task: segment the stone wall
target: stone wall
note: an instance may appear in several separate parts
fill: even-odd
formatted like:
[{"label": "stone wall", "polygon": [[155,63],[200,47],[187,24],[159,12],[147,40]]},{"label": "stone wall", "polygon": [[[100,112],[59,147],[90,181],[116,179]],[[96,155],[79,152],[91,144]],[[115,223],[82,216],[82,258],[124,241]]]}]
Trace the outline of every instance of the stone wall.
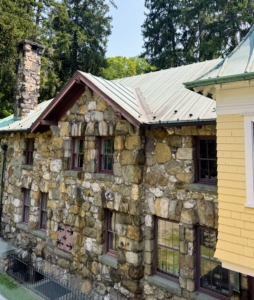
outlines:
[{"label": "stone wall", "polygon": [[[58,126],[52,126],[50,131],[45,133],[0,135],[1,143],[7,142],[8,146],[3,203],[2,236],[28,253],[35,264],[49,273],[62,274],[68,270],[73,274],[68,276],[74,287],[81,289],[85,293],[97,293],[101,299],[171,299],[199,299],[195,292],[196,273],[195,269],[196,255],[196,225],[217,229],[217,188],[206,188],[194,183],[194,163],[193,159],[194,137],[200,135],[215,135],[215,126],[149,129],[137,129],[119,115],[103,100],[87,88],[82,96],[60,121]],[[159,217],[180,223],[180,270],[179,283],[154,280],[153,260],[154,256],[154,217]],[[118,238],[117,260],[105,255],[105,209],[119,212],[119,222],[116,227]],[[100,136],[114,136],[114,159],[113,174],[98,174],[98,143]],[[72,137],[84,136],[85,143],[83,171],[70,171]],[[70,253],[57,249],[58,226],[61,222],[73,228],[73,247]],[[48,193],[47,226],[46,232],[39,230],[39,206],[41,192]],[[21,219],[23,203],[22,188],[31,189],[31,203],[29,224],[22,224]],[[35,138],[34,166],[23,165],[24,161],[25,138]],[[246,289],[246,277],[242,276],[242,287]]]}]

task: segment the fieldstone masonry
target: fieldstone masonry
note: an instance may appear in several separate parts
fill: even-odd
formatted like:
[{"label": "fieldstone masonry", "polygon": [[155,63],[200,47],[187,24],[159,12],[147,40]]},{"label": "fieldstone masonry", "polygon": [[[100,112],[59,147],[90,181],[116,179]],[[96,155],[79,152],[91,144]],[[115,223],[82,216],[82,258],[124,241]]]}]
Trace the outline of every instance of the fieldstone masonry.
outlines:
[{"label": "fieldstone masonry", "polygon": [[29,114],[29,112],[36,110],[39,94],[40,79],[41,57],[44,51],[44,46],[27,40],[23,40],[18,46],[19,59],[17,68],[16,83],[14,95],[14,116],[17,118],[23,118]]},{"label": "fieldstone masonry", "polygon": [[[190,299],[201,299],[196,292],[196,225],[217,229],[217,215],[218,206],[216,189],[203,187],[194,183],[194,166],[193,153],[195,136],[216,134],[216,126],[188,126],[180,128],[175,127],[154,129],[136,128],[124,119],[119,119],[119,114],[101,98],[86,87],[85,92],[59,122],[57,126],[51,126],[51,130],[44,133],[0,134],[0,142],[8,144],[7,159],[4,181],[2,236],[32,258],[34,264],[47,272],[57,275],[72,271],[66,275],[75,287],[87,294],[96,294],[99,299],[144,299],[148,300],[171,299],[177,300]],[[154,220],[155,216],[179,222],[180,226],[180,274],[178,283],[157,279],[154,275],[153,263],[154,257]],[[114,262],[105,255],[105,208],[119,213],[119,222],[116,227],[118,238],[117,258]],[[98,174],[98,143],[100,136],[114,136],[114,159],[113,174]],[[72,138],[83,136],[85,141],[83,171],[70,171]],[[73,232],[73,247],[70,254],[57,248],[58,227],[61,223],[71,226]],[[47,213],[48,219],[46,232],[39,230],[39,209],[41,192],[49,194]],[[21,223],[22,209],[23,205],[22,188],[31,189],[31,205],[28,225]],[[25,138],[35,138],[34,166],[24,166]],[[233,299],[246,299],[247,277],[242,274],[241,281],[242,296],[235,294]],[[233,272],[230,279],[233,284]]]}]

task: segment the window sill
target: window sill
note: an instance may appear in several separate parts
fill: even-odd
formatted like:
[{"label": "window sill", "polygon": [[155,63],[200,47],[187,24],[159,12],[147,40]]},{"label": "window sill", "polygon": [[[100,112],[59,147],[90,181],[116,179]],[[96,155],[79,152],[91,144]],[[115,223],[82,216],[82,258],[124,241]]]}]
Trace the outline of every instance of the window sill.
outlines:
[{"label": "window sill", "polygon": [[103,180],[105,181],[114,182],[115,180],[115,176],[113,174],[105,173],[95,173],[91,174],[91,179]]},{"label": "window sill", "polygon": [[154,285],[158,286],[168,291],[173,294],[178,296],[181,297],[181,288],[179,284],[179,283],[174,282],[164,278],[157,275],[152,275],[154,276],[147,276],[147,282]]},{"label": "window sill", "polygon": [[22,167],[20,168],[27,170],[33,170],[33,165],[25,164],[20,166]]},{"label": "window sill", "polygon": [[118,262],[116,258],[112,256],[105,254],[106,255],[101,255],[98,257],[98,261],[101,263],[105,264],[115,269],[118,269]]},{"label": "window sill", "polygon": [[42,230],[31,230],[28,225],[29,224],[21,223],[17,223],[16,226],[16,228],[23,231],[27,233],[29,233],[34,236],[40,238],[44,240],[46,240],[46,231]]},{"label": "window sill", "polygon": [[213,185],[197,183],[193,183],[188,185],[188,189],[192,191],[209,193],[216,194],[218,193],[218,189],[217,185]]},{"label": "window sill", "polygon": [[[191,299],[200,300],[216,300],[219,298],[215,298],[207,294],[200,292],[194,292],[190,294],[191,298]],[[220,294],[217,295],[220,296]]]},{"label": "window sill", "polygon": [[68,171],[64,171],[64,176],[67,177],[73,177],[81,179],[82,175],[82,171],[78,170],[66,170]]},{"label": "window sill", "polygon": [[35,236],[44,240],[46,240],[46,231],[42,230],[30,230],[30,233]]},{"label": "window sill", "polygon": [[56,255],[69,260],[69,261],[73,261],[73,255],[70,253],[57,248],[54,248],[53,253]]}]

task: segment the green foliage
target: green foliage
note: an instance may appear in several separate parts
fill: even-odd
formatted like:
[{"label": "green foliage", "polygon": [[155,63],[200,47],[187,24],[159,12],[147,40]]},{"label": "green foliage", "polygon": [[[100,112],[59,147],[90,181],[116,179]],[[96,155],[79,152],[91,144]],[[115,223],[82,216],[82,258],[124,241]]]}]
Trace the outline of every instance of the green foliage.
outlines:
[{"label": "green foliage", "polygon": [[150,72],[155,70],[155,67],[154,67],[149,64],[148,64],[147,60],[143,58],[133,57],[128,58],[120,56],[115,56],[117,57],[112,57],[107,59],[107,67],[101,69],[101,76],[106,79],[110,80],[132,76],[138,75]]},{"label": "green foliage", "polygon": [[251,0],[245,0],[241,1],[235,0],[230,1],[226,0],[185,0],[181,1],[173,0],[145,0],[145,5],[148,10],[142,31],[144,39],[144,46],[145,50],[142,56],[147,58],[149,62],[159,68],[163,69],[189,63],[207,60],[227,55],[239,42],[246,34],[251,26],[254,22],[254,2]]},{"label": "green foliage", "polygon": [[0,281],[1,285],[2,285],[6,287],[10,290],[17,289],[18,287],[18,285],[11,279],[5,275],[4,274],[0,274]]},{"label": "green foliage", "polygon": [[[106,66],[105,52],[106,52],[107,39],[111,32],[111,18],[108,14],[110,10],[106,0],[0,0],[0,60],[1,64],[0,73],[0,119],[12,113],[13,99],[13,91],[15,84],[16,63],[18,58],[16,45],[24,39],[29,39],[42,44],[47,48],[43,57],[42,56],[40,101],[46,100],[54,97],[64,84],[73,74],[77,69],[99,75],[101,68]],[[108,2],[116,7],[115,2],[111,0]]]}]

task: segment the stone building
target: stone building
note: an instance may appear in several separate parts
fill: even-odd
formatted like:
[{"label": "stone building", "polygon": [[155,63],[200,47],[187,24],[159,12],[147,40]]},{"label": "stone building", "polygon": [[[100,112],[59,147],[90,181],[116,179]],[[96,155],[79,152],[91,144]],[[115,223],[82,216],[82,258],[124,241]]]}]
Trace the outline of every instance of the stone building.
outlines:
[{"label": "stone building", "polygon": [[0,194],[2,206],[1,227],[2,238],[30,257],[34,265],[55,276],[66,273],[73,285],[85,294],[94,295],[94,299],[175,299],[251,299],[247,275],[224,269],[219,261],[214,256],[217,238],[218,218],[216,145],[216,108],[215,101],[185,89],[181,82],[194,80],[215,66],[220,60],[210,61],[113,81],[109,81],[81,72],[76,72],[58,95],[53,99],[37,105],[39,65],[43,47],[25,40],[20,46],[20,62],[18,70],[15,109],[15,114],[0,121],[0,134],[3,189]]}]

